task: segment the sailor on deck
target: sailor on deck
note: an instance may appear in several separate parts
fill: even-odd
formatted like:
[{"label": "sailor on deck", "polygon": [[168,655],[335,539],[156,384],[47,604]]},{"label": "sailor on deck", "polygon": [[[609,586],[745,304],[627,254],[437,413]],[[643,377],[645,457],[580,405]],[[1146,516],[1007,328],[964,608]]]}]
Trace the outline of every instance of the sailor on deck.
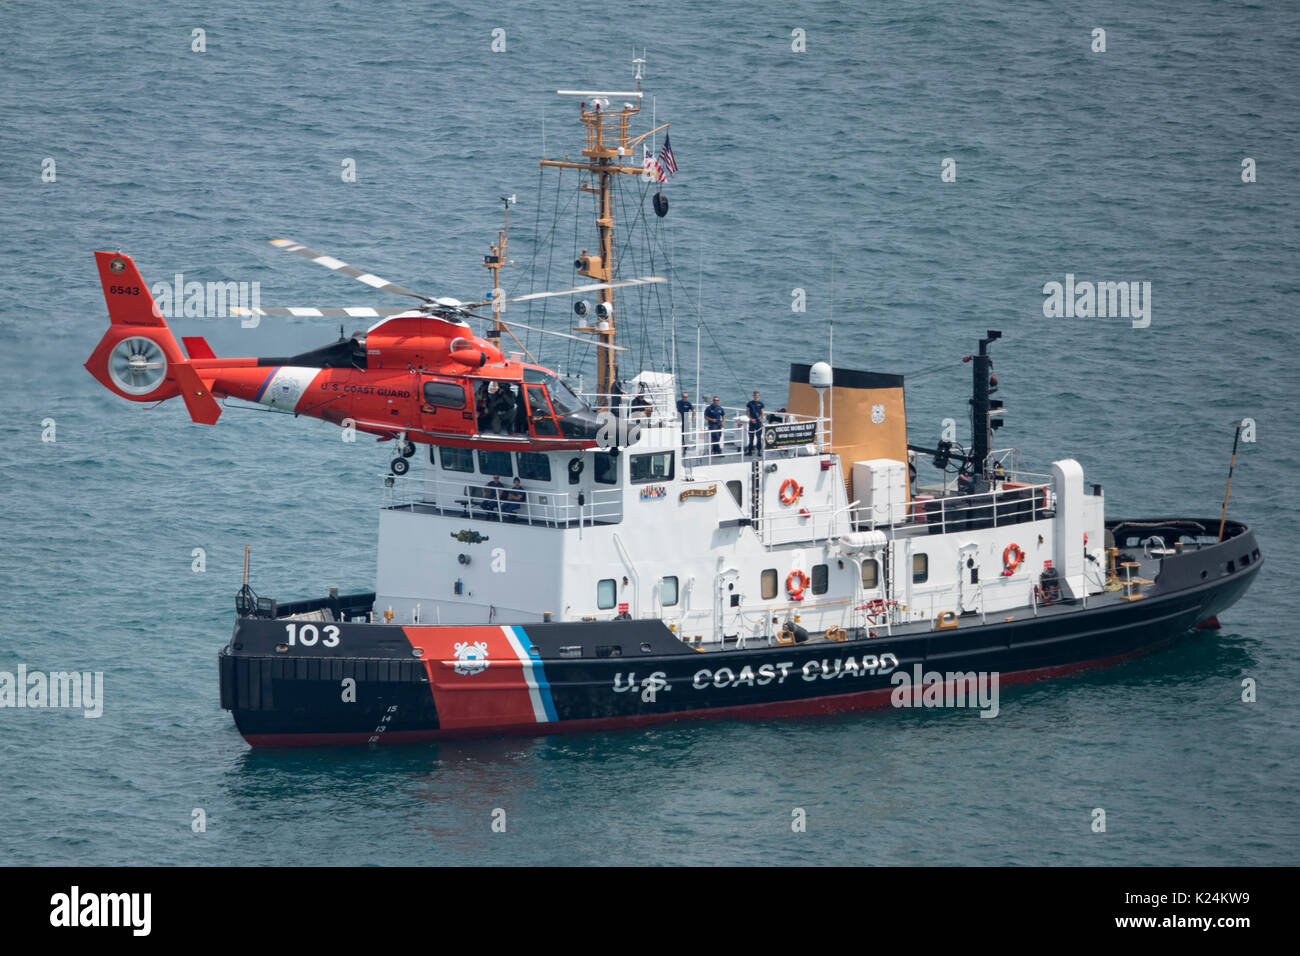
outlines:
[{"label": "sailor on deck", "polygon": [[751,401],[747,403],[748,424],[746,456],[761,451],[762,443],[761,431],[763,419],[764,404],[759,399],[759,391],[755,390]]},{"label": "sailor on deck", "polygon": [[512,516],[517,515],[521,506],[526,500],[526,493],[522,487],[520,479],[516,476],[513,480],[512,488],[499,493],[503,502],[501,506],[503,512]]},{"label": "sailor on deck", "polygon": [[683,391],[680,398],[676,403],[676,409],[681,419],[682,435],[683,448],[687,443],[687,434],[689,430],[689,416],[694,410],[693,404],[689,400],[688,392]]},{"label": "sailor on deck", "polygon": [[710,405],[706,407],[704,415],[709,429],[711,444],[711,452],[715,455],[722,455],[722,450],[720,442],[723,428],[725,424],[725,411],[720,404],[719,396],[714,395]]}]

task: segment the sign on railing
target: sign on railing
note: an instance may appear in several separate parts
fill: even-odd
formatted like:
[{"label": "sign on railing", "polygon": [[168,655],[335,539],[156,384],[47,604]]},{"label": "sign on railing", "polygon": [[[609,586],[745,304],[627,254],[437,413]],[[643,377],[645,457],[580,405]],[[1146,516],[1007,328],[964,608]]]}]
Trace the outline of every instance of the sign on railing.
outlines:
[{"label": "sign on railing", "polygon": [[765,426],[763,434],[764,443],[767,448],[777,448],[811,444],[815,443],[818,421],[797,422]]}]

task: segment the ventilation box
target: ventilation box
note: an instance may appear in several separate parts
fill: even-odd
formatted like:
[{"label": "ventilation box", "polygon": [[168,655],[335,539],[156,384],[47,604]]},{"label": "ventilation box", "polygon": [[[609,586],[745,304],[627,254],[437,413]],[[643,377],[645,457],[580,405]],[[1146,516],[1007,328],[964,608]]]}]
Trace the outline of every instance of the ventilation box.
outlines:
[{"label": "ventilation box", "polygon": [[889,459],[875,459],[855,462],[852,469],[853,487],[859,506],[859,514],[877,525],[899,524],[905,520],[908,496],[907,467],[905,462]]}]

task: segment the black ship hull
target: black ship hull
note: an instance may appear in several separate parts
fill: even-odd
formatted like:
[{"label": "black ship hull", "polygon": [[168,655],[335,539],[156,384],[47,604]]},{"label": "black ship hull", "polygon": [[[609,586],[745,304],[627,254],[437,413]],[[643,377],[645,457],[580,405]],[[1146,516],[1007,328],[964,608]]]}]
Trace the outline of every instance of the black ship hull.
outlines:
[{"label": "black ship hull", "polygon": [[1141,599],[1023,610],[992,621],[964,618],[955,628],[850,632],[845,641],[816,638],[800,644],[732,646],[706,651],[691,649],[658,620],[434,626],[360,623],[346,619],[367,606],[372,594],[313,603],[332,606],[338,621],[323,623],[244,617],[238,621],[233,640],[220,654],[221,698],[246,740],[254,746],[382,744],[495,735],[534,735],[640,726],[680,719],[814,715],[872,707],[907,705],[911,693],[919,706],[922,678],[941,682],[937,695],[986,673],[1006,685],[1114,663],[1166,646],[1220,613],[1243,595],[1262,566],[1253,533],[1237,524],[1229,541],[1163,559],[1158,581]]}]

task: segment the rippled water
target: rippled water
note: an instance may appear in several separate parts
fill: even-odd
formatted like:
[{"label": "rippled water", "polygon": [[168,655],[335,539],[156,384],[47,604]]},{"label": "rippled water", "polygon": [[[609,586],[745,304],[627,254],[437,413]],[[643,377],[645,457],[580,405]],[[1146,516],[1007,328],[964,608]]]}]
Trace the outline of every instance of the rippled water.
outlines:
[{"label": "rippled water", "polygon": [[[103,16],[102,8],[7,4],[0,36],[0,247],[7,287],[0,305],[2,523],[0,669],[103,671],[105,716],[0,709],[0,858],[19,863],[1291,863],[1298,840],[1293,570],[1296,566],[1298,146],[1300,17],[1292,7],[1221,3],[1036,5],[1011,15],[996,3],[790,6],[763,0],[737,9],[636,5],[614,20],[600,4],[335,6],[309,15],[250,2]],[[575,112],[558,87],[627,88],[632,45],[645,46],[656,117],[670,120],[678,166],[662,241],[673,253],[679,361],[694,392],[696,306],[704,304],[703,387],[738,403],[752,386],[781,396],[788,362],[822,356],[833,311],[835,364],[915,375],[907,393],[913,440],[936,438],[945,416],[964,421],[969,378],[959,359],[986,327],[1006,332],[994,352],[1010,417],[999,439],[1022,446],[1032,467],[1071,454],[1106,488],[1112,515],[1218,515],[1235,419],[1253,417],[1259,438],[1239,455],[1231,513],[1256,526],[1269,564],[1222,630],[1118,669],[1005,690],[1000,717],[903,711],[777,722],[710,722],[619,733],[360,751],[250,752],[218,705],[216,653],[228,638],[244,543],[253,545],[255,586],[282,599],[372,586],[380,449],[316,422],[231,410],[213,429],[190,424],[179,404],[149,410],[112,397],[79,368],[107,325],[91,250],[123,248],[148,279],[260,281],[264,304],[368,305],[381,296],[270,249],[263,240],[286,234],[414,288],[467,298],[486,288],[479,257],[499,226],[499,195],[516,192],[510,283],[527,292],[536,236],[553,225],[554,178],[538,201],[538,155],[578,151]],[[1044,319],[1042,285],[1065,277],[1152,282],[1152,326],[1135,330],[1119,319]],[[331,324],[185,321],[177,333],[206,335],[219,354],[284,354],[333,338]],[[537,286],[568,283],[572,219],[553,259],[537,267]],[[582,356],[549,344],[542,358],[567,370]],[[633,347],[664,341],[658,313]],[[1259,703],[1239,702],[1244,676],[1258,680]],[[808,313],[790,313],[793,288],[807,289]],[[1107,833],[1090,833],[1092,808],[1107,809]],[[56,160],[57,183],[40,183],[43,158]],[[1257,161],[1258,182],[1241,182],[1242,158]],[[192,29],[206,29],[207,52],[190,52]],[[1090,52],[1094,27],[1106,29],[1107,52]],[[341,182],[342,159],[356,160],[358,182]],[[807,833],[791,832],[793,809],[807,811]],[[206,573],[191,572],[193,548],[206,549]],[[490,831],[494,808],[506,810],[507,833]],[[205,809],[207,832],[190,832],[193,809]],[[940,182],[945,157],[956,160],[957,182]],[[57,442],[41,442],[44,418],[56,420]],[[791,52],[792,30],[806,31],[807,52]],[[506,30],[506,52],[490,52],[495,28]],[[556,310],[531,318],[564,327]]]}]

